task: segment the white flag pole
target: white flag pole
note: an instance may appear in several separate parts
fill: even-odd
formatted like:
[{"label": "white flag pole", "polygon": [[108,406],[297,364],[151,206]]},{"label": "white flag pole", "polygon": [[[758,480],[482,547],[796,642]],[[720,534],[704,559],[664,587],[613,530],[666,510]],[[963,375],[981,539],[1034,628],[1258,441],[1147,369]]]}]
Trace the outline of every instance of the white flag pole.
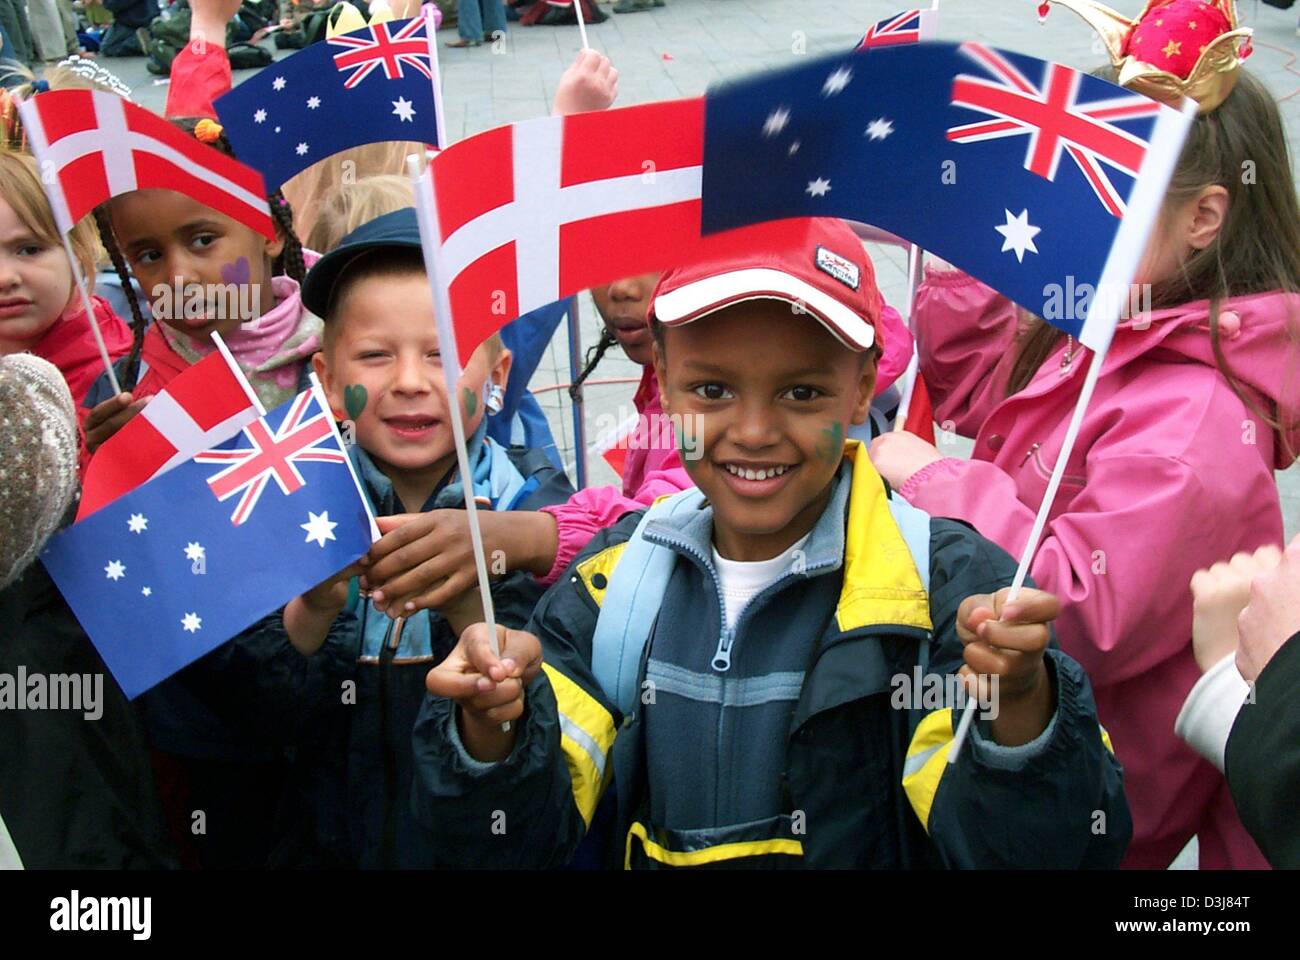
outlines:
[{"label": "white flag pole", "polygon": [[445,149],[448,145],[444,121],[444,112],[441,85],[441,79],[435,23],[433,16],[433,4],[426,3],[421,7],[426,26],[426,37],[429,51],[432,89],[435,108],[435,125],[438,149]]},{"label": "white flag pole", "polygon": [[915,340],[916,336],[914,314],[917,291],[919,287],[924,250],[912,243],[909,247],[908,266],[908,280],[905,322],[913,337],[914,347],[910,361],[900,381],[901,399],[894,418],[893,433],[903,430],[911,406],[917,374],[919,369],[919,347]]},{"label": "white flag pole", "polygon": [[[50,175],[43,173],[40,177],[42,187],[55,218],[64,250],[70,264],[83,308],[115,396],[122,392],[93,309],[91,298],[81,266],[72,249],[68,235],[75,225],[71,218],[57,173]],[[33,155],[44,171],[47,166],[57,168],[57,162],[48,159],[48,142],[41,117],[33,101],[16,98],[21,121],[26,132]],[[128,289],[127,295],[134,295]]]},{"label": "white flag pole", "polygon": [[[446,384],[460,477],[465,494],[465,504],[485,620],[494,656],[500,656],[489,578],[474,492],[472,472],[468,454],[458,386],[462,371],[455,330],[452,320],[449,293],[441,260],[440,232],[435,189],[435,163],[429,163],[424,173],[420,175],[417,157],[408,159],[408,172],[412,179],[424,258],[435,307],[442,367]],[[511,728],[508,722],[501,725],[504,732]]]},{"label": "white flag pole", "polygon": [[263,404],[234,358],[224,340],[218,332],[214,330],[209,334],[214,344],[225,360],[233,375],[240,384],[246,396],[257,411],[259,417],[265,417],[267,412]]},{"label": "white flag pole", "polygon": [[[1046,491],[1005,602],[1012,603],[1022,589],[1080,428],[1082,419],[1098,380],[1115,329],[1129,300],[1128,291],[1154,228],[1185,138],[1197,113],[1197,103],[1185,98],[1178,110],[1163,110],[1158,114],[1147,153],[1128,204],[1128,211],[1112,244],[1098,284],[1098,295],[1091,299],[1089,313],[1078,336],[1079,342],[1093,350],[1093,356]],[[974,716],[978,698],[968,698],[948,754],[948,764],[956,762]]]},{"label": "white flag pole", "polygon": [[[81,266],[71,247],[67,232],[60,231],[60,236],[74,276],[84,311],[115,396],[123,392],[118,380],[101,331],[93,310],[91,298]],[[134,296],[134,291],[128,288],[124,291],[127,296]],[[58,189],[57,179],[53,189]]]},{"label": "white flag pole", "polygon": [[582,46],[583,49],[590,49],[586,28],[582,4],[582,0],[572,0],[580,33]]}]

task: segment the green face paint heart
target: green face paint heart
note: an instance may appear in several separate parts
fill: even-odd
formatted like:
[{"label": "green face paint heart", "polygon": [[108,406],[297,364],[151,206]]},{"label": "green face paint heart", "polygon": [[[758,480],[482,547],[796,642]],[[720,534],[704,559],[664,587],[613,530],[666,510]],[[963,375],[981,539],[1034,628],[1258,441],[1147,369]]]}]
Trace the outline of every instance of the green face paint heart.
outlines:
[{"label": "green face paint heart", "polygon": [[476,414],[478,400],[473,391],[466,387],[462,389],[464,404],[467,416],[472,417]]},{"label": "green face paint heart", "polygon": [[815,451],[819,458],[828,463],[835,463],[842,457],[844,445],[844,432],[842,424],[835,422],[829,428],[824,428],[821,432],[826,438],[825,442],[817,445]]},{"label": "green face paint heart", "polygon": [[344,405],[349,418],[353,420],[358,419],[364,410],[368,400],[368,394],[364,385],[345,385],[344,396]]}]

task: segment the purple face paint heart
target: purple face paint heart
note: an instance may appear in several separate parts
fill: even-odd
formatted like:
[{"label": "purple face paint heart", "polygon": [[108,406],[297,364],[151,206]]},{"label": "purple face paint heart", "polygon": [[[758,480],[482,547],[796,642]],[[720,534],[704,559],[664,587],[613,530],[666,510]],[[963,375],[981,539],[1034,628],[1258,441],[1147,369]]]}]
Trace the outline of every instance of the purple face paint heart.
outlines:
[{"label": "purple face paint heart", "polygon": [[225,264],[221,266],[220,273],[223,283],[243,285],[248,283],[250,278],[250,266],[246,257],[241,257],[233,264]]}]

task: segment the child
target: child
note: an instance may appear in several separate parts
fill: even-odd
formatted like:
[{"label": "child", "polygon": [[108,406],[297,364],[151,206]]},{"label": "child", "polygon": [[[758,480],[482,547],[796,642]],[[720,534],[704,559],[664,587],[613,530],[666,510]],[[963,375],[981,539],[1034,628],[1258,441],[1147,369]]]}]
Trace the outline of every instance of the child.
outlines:
[{"label": "child", "polygon": [[[26,155],[0,151],[0,355],[28,351],[56,365],[67,381],[81,423],[89,412],[80,406],[94,381],[103,373],[103,360],[87,319],[55,221],[39,180],[34,159]],[[102,298],[91,297],[95,319],[112,360],[122,357],[130,348],[130,331]],[[69,241],[88,282],[94,275],[98,251],[94,224],[87,218],[73,228]],[[88,458],[82,437],[80,462],[83,470]]]},{"label": "child", "polygon": [[[914,512],[889,494],[857,441],[843,442],[848,424],[864,422],[874,391],[881,305],[870,262],[842,220],[783,221],[737,232],[659,280],[650,308],[663,409],[680,416],[701,449],[685,466],[699,488],[624,518],[598,535],[539,604],[526,632],[498,629],[500,657],[491,654],[485,627],[472,626],[428,679],[429,691],[415,729],[418,813],[436,829],[437,854],[450,865],[551,866],[568,863],[611,780],[616,785],[617,823],[611,859],[628,866],[1064,866],[1116,865],[1130,834],[1119,771],[1096,721],[1086,677],[1073,661],[1048,645],[1056,599],[1033,589],[1005,604],[1014,562],[964,525]],[[947,765],[954,712],[896,687],[915,678],[979,674],[1000,685],[997,716],[980,722],[954,765]]]},{"label": "child", "polygon": [[[385,516],[437,509],[462,509],[466,498],[458,472],[433,310],[414,210],[403,209],[371,221],[352,232],[311,271],[303,290],[308,307],[326,317],[324,347],[312,360],[337,416],[347,418],[356,441],[349,450],[376,514]],[[356,684],[354,704],[336,711],[336,739],[322,737],[314,761],[298,763],[300,773],[313,775],[311,802],[316,809],[322,845],[341,860],[365,867],[433,867],[433,839],[411,818],[409,798],[412,780],[410,734],[419,707],[428,670],[447,655],[462,628],[483,616],[477,588],[438,609],[393,622],[371,608],[365,596],[347,593],[349,570],[286,607],[282,623],[291,643],[307,657],[317,654],[338,614],[346,608],[361,624],[352,644]],[[462,404],[476,497],[486,511],[536,508],[565,499],[572,491],[563,475],[539,451],[500,446],[484,436],[509,376],[511,356],[494,336],[471,355],[455,401]],[[494,610],[500,622],[522,626],[543,590],[523,573],[496,580],[493,589]],[[336,763],[333,780],[321,768]],[[333,805],[321,791],[333,791]]]},{"label": "child", "polygon": [[[1097,685],[1098,707],[1124,766],[1137,829],[1126,866],[1162,869],[1197,834],[1202,868],[1263,867],[1264,860],[1237,818],[1224,779],[1173,735],[1175,714],[1199,674],[1191,645],[1192,607],[1187,587],[1193,572],[1231,553],[1282,542],[1283,524],[1273,471],[1290,465],[1298,448],[1296,323],[1300,320],[1300,213],[1277,105],[1260,83],[1239,69],[1235,87],[1218,108],[1197,117],[1177,167],[1138,282],[1150,284],[1152,310],[1120,322],[1032,567],[1034,579],[1065,602],[1058,628],[1062,647],[1083,664]],[[964,519],[1013,554],[1022,551],[1062,443],[1090,357],[1078,344],[1039,320],[1022,321],[1016,306],[963,274],[930,269],[919,293],[916,317],[923,373],[934,400],[937,419],[976,439],[971,461],[942,457],[932,446],[895,434],[875,440],[871,455],[884,478],[914,505]]]},{"label": "child", "polygon": [[[292,212],[278,191],[267,199],[278,231],[274,241],[177,191],[140,189],[111,199],[101,220],[101,235],[125,290],[131,291],[132,276],[148,299],[157,323],[147,324],[132,295],[134,346],[121,366],[120,379],[129,392],[105,398],[103,389],[97,391],[86,424],[87,443],[92,452],[136,413],[176,375],[215,349],[209,333],[219,332],[265,407],[272,410],[305,387],[310,357],[320,346],[321,320],[302,307],[298,286],[316,255],[302,248],[292,230]],[[210,120],[175,121],[202,142],[232,154],[219,124]],[[203,292],[207,308],[197,315],[184,307],[196,289]]]}]

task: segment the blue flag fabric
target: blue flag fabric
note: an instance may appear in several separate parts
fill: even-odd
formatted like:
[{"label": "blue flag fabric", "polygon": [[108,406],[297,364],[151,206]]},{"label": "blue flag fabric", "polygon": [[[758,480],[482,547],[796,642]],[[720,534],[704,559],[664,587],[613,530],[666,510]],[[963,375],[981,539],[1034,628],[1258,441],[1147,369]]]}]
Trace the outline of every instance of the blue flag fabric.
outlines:
[{"label": "blue flag fabric", "polygon": [[372,543],[372,522],[329,413],[314,391],[307,391],[246,427],[241,434],[148,482],[52,538],[42,555],[44,564],[126,695],[132,699],[360,557]]},{"label": "blue flag fabric", "polygon": [[268,66],[215,102],[216,111],[239,160],[263,173],[268,189],[275,189],[303,169],[335,153],[355,146],[384,141],[416,141],[439,147],[430,53],[423,18],[374,24],[365,29],[312,44],[289,57]]},{"label": "blue flag fabric", "polygon": [[[1108,346],[1113,323],[1080,297],[1084,310],[1051,311],[1052,298],[1089,287],[1097,294],[1124,297],[1187,128],[1189,118],[1140,94],[1051,62],[975,44],[934,43],[868,49],[834,56],[711,89],[707,97],[702,219],[706,233],[787,217],[834,216],[875,224],[935,253],[1095,348]],[[1085,313],[1098,316],[1085,331]]]}]

